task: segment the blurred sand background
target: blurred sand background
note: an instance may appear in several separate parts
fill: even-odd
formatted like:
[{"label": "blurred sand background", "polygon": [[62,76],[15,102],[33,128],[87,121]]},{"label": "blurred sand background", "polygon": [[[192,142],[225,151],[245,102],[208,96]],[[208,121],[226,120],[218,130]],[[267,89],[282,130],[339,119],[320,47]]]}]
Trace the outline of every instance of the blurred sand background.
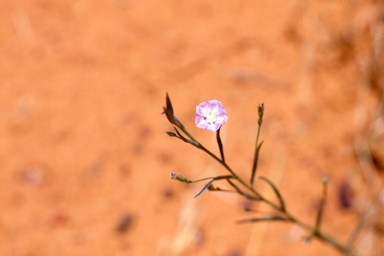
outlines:
[{"label": "blurred sand background", "polygon": [[[383,1],[226,1],[91,0],[61,1],[46,0],[10,1],[1,0],[0,7],[0,255],[34,256],[39,255],[195,255],[203,256],[314,255],[341,255],[332,248],[315,240],[306,246],[301,240],[307,233],[296,227],[285,223],[236,224],[234,221],[254,216],[242,210],[242,206],[263,207],[234,195],[205,192],[196,199],[190,199],[204,184],[185,185],[170,179],[168,173],[175,172],[192,179],[227,174],[225,170],[202,152],[165,134],[172,129],[162,112],[166,91],[170,96],[177,116],[200,142],[217,153],[214,134],[194,127],[195,108],[200,102],[217,99],[222,102],[230,118],[222,130],[225,154],[229,164],[245,179],[250,175],[257,127],[257,106],[261,100],[265,105],[265,116],[260,139],[264,140],[257,174],[269,177],[279,188],[291,213],[310,224],[314,222],[321,195],[323,177],[329,177],[329,188],[322,229],[344,242],[358,220],[376,198],[372,212],[354,247],[365,255],[383,255],[383,201],[378,196],[383,187],[383,123],[377,120],[382,114],[383,70]],[[260,184],[260,190],[272,199],[274,194]]]}]

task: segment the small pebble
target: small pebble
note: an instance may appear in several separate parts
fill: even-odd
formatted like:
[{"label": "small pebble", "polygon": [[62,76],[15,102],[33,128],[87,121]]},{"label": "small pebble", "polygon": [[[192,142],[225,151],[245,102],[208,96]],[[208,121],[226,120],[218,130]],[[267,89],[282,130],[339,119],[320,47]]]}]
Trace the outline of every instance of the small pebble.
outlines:
[{"label": "small pebble", "polygon": [[130,214],[126,214],[122,216],[119,221],[116,228],[116,232],[121,234],[126,232],[132,225],[133,220],[133,216]]},{"label": "small pebble", "polygon": [[347,209],[348,208],[351,206],[353,198],[353,192],[351,187],[348,182],[345,181],[340,185],[338,193],[339,195],[339,202],[342,207]]},{"label": "small pebble", "polygon": [[174,197],[174,192],[172,188],[168,187],[164,189],[163,190],[162,192],[163,198],[168,199],[170,199]]},{"label": "small pebble", "polygon": [[145,138],[149,137],[151,134],[152,133],[150,128],[149,126],[145,126],[141,128],[140,132],[139,136],[140,134],[140,137]]}]

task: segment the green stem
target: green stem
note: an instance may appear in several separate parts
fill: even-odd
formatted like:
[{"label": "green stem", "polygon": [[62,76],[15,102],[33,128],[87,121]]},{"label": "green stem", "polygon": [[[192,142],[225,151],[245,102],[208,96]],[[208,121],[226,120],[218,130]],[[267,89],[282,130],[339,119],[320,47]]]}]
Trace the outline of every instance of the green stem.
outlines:
[{"label": "green stem", "polygon": [[209,177],[197,180],[192,181],[190,180],[186,183],[195,183],[200,182],[205,180],[209,180],[216,179],[214,180],[227,179],[232,178],[232,176],[226,175],[227,176],[223,176]]},{"label": "green stem", "polygon": [[314,234],[313,235],[313,236],[318,238],[323,241],[331,245],[344,254],[350,256],[354,256],[355,254],[346,246],[344,246],[331,236],[325,233],[318,230],[311,226],[300,221],[287,212],[285,212],[285,216],[286,216],[288,220],[305,229]]},{"label": "green stem", "polygon": [[225,161],[223,161],[210,151],[203,146],[204,145],[199,144],[198,148],[199,148],[208,154],[216,160],[221,164],[230,172],[234,179],[238,180],[241,184],[247,188],[255,194],[259,200],[263,201],[272,207],[280,211],[281,211],[280,207],[279,207],[273,203],[266,199],[260,194],[250,185],[248,184],[242,179],[227,165]]},{"label": "green stem", "polygon": [[[186,129],[183,125],[178,125],[179,128],[194,142],[196,147],[202,150],[208,154],[216,160],[226,168],[231,174],[234,179],[235,179],[247,188],[256,196],[255,199],[262,201],[283,214],[287,219],[289,221],[296,224],[301,227],[309,231],[314,234],[314,236],[327,243],[346,255],[351,256],[355,255],[351,251],[349,247],[343,245],[338,242],[331,236],[327,234],[322,232],[315,228],[298,220],[284,209],[282,210],[281,208],[264,197],[254,189],[252,184],[248,184],[241,179],[227,164],[225,161],[219,158],[214,154],[197,141]],[[257,150],[258,141],[260,130],[260,124],[259,127],[256,142],[256,148]]]},{"label": "green stem", "polygon": [[254,157],[253,165],[252,167],[251,178],[250,185],[253,186],[253,183],[256,171],[258,159],[257,155],[258,153],[258,148],[259,148],[258,144],[260,132],[261,126],[261,124],[258,125],[258,130],[257,134],[255,150]]},{"label": "green stem", "polygon": [[331,236],[325,233],[320,231],[313,227],[300,221],[292,215],[285,210],[283,210],[278,206],[267,199],[260,194],[250,185],[245,182],[227,165],[225,161],[223,161],[199,143],[199,148],[211,156],[221,164],[231,173],[232,177],[238,181],[247,188],[255,194],[258,200],[264,202],[273,208],[285,215],[288,221],[292,222],[314,234],[314,236],[336,248],[339,251],[345,254],[350,256],[354,255],[350,250],[350,248],[345,247],[336,240]]}]

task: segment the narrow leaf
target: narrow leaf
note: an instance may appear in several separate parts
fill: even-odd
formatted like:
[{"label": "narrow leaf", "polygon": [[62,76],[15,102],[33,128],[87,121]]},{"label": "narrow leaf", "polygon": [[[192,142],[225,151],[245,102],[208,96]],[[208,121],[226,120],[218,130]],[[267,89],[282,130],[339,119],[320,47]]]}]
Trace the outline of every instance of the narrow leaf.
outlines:
[{"label": "narrow leaf", "polygon": [[286,221],[288,220],[284,218],[279,216],[266,216],[268,217],[254,218],[246,219],[238,221],[236,222],[240,224],[241,223],[255,222],[272,221]]},{"label": "narrow leaf", "polygon": [[167,134],[171,137],[177,137],[177,135],[175,133],[171,132],[166,132],[166,134]]},{"label": "narrow leaf", "polygon": [[252,187],[253,185],[253,184],[256,172],[258,161],[259,152],[261,147],[263,143],[263,140],[257,147],[255,153],[253,165],[252,170],[251,180],[250,183]]},{"label": "narrow leaf", "polygon": [[[226,179],[229,181],[229,179],[234,178],[230,175],[226,175],[222,176],[219,176],[212,178],[212,180],[205,185],[199,192],[192,197],[193,198],[197,197],[199,195],[211,185],[215,180],[219,180]],[[193,181],[196,182],[197,182],[197,181]],[[197,180],[199,181],[201,180]]]},{"label": "narrow leaf", "polygon": [[178,130],[174,127],[175,130],[180,139],[183,140],[183,141],[188,143],[190,141],[188,140],[180,134]]},{"label": "narrow leaf", "polygon": [[325,178],[323,181],[323,192],[322,197],[319,208],[316,221],[315,230],[319,230],[320,225],[322,217],[324,206],[326,198],[327,192],[327,181]]},{"label": "narrow leaf", "polygon": [[221,127],[217,130],[216,135],[216,137],[218,144],[221,156],[223,162],[225,161],[224,158],[223,147],[222,142],[220,137],[220,133]]},{"label": "narrow leaf", "polygon": [[181,134],[176,128],[175,126],[174,128],[178,136],[177,137],[185,142],[194,145],[192,146],[197,146],[195,142],[192,141],[187,139],[183,136]]},{"label": "narrow leaf", "polygon": [[241,190],[233,183],[228,179],[227,178],[228,183],[234,188],[235,188],[236,192],[244,196],[249,199],[254,200],[259,200],[259,198],[253,196],[248,194],[249,193],[246,193]]},{"label": "narrow leaf", "polygon": [[216,179],[213,179],[205,185],[199,192],[195,194],[192,198],[194,198],[198,196],[212,184],[215,180]]},{"label": "narrow leaf", "polygon": [[270,180],[265,177],[259,177],[259,179],[261,179],[267,182],[273,189],[275,193],[279,200],[280,204],[280,208],[284,213],[285,211],[285,205],[283,200],[279,192],[275,186]]}]

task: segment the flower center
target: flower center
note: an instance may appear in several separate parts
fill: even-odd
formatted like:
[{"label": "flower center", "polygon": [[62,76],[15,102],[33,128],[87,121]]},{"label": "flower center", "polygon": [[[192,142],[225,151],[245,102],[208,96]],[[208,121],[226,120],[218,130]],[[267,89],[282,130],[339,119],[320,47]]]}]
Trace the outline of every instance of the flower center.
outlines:
[{"label": "flower center", "polygon": [[214,123],[216,119],[216,114],[211,112],[210,110],[206,116],[206,118],[207,122],[212,123]]}]

